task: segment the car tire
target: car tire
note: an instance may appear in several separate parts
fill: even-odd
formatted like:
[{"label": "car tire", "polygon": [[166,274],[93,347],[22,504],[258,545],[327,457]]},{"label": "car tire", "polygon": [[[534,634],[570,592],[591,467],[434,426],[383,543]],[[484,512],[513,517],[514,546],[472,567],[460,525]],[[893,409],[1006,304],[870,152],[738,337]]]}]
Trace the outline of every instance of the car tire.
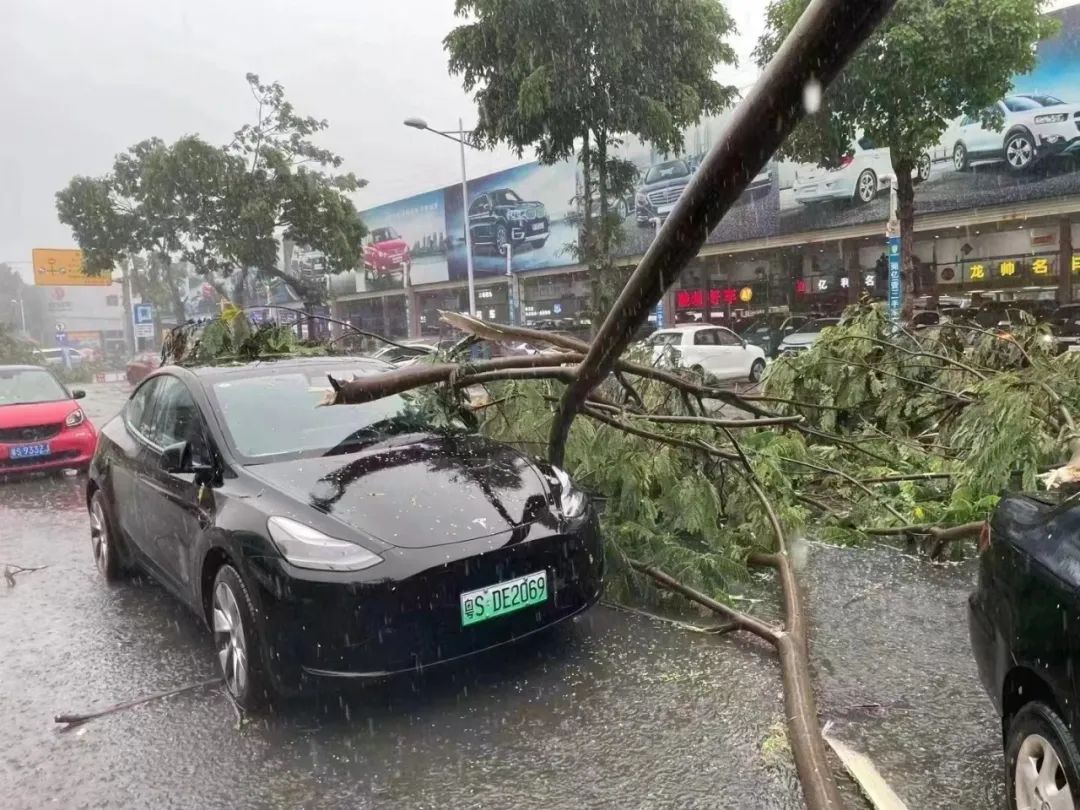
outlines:
[{"label": "car tire", "polygon": [[915,181],[919,183],[926,182],[929,178],[931,173],[932,161],[930,155],[924,153],[919,159],[917,163]]},{"label": "car tire", "polygon": [[755,383],[760,382],[766,366],[765,360],[759,358],[753,362],[750,370],[749,379],[750,382]]},{"label": "car tire", "polygon": [[868,204],[876,198],[878,189],[877,186],[878,180],[876,174],[870,169],[865,169],[859,175],[856,182],[854,197],[856,204],[863,205]]},{"label": "car tire", "polygon": [[1009,132],[1005,139],[1003,147],[1003,154],[1006,164],[1011,172],[1018,173],[1026,171],[1034,164],[1036,157],[1036,147],[1034,138],[1027,129],[1018,129]]},{"label": "car tire", "polygon": [[258,711],[268,706],[271,696],[262,653],[260,636],[255,616],[256,612],[248,590],[236,569],[231,564],[225,564],[217,571],[212,589],[210,622],[218,664],[229,694],[241,708],[250,711]]},{"label": "car tire", "polygon": [[1007,799],[1008,810],[1022,810],[1027,807],[1059,806],[1049,801],[1060,790],[1070,791],[1074,805],[1080,800],[1080,754],[1069,729],[1053,709],[1038,700],[1024,705],[1009,721],[1006,736],[1005,756]]},{"label": "car tire", "polygon": [[965,145],[959,142],[954,146],[953,155],[953,163],[955,171],[967,171],[970,167],[970,162],[968,153]]},{"label": "car tire", "polygon": [[95,565],[106,582],[112,583],[121,580],[125,574],[121,543],[118,533],[113,529],[116,525],[102,489],[96,489],[92,495],[88,507],[90,518],[91,548]]},{"label": "car tire", "polygon": [[496,227],[495,236],[495,250],[497,254],[502,254],[504,245],[506,245],[508,241],[508,234],[506,226],[501,224]]}]

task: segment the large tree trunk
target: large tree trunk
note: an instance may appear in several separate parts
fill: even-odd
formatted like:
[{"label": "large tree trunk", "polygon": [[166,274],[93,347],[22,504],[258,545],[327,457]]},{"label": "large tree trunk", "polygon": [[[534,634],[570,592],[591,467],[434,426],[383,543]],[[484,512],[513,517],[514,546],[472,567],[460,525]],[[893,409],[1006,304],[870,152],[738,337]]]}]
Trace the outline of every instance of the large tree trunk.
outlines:
[{"label": "large tree trunk", "polygon": [[595,225],[591,204],[593,187],[591,141],[590,133],[587,128],[582,137],[581,165],[582,169],[582,191],[583,221],[580,237],[581,258],[588,268],[591,293],[591,316],[595,325],[599,314],[603,312],[601,301],[601,291],[596,262],[596,235],[594,231]]},{"label": "large tree trunk", "polygon": [[898,217],[900,225],[902,292],[901,317],[906,320],[912,316],[914,304],[915,272],[913,261],[914,216],[914,184],[912,178],[914,161],[901,159],[895,161],[893,166],[896,177],[897,189]]}]

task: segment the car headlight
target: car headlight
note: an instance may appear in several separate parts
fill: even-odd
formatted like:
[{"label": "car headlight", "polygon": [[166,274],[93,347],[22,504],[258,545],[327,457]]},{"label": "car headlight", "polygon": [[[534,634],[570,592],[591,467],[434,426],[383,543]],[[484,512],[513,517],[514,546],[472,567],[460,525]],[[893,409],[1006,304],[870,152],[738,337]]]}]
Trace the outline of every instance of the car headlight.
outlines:
[{"label": "car headlight", "polygon": [[285,517],[273,516],[267,520],[268,532],[281,554],[292,564],[300,568],[337,571],[356,571],[369,568],[381,562],[382,558],[354,543],[333,538],[307,525]]},{"label": "car headlight", "polygon": [[81,425],[85,420],[85,415],[81,408],[77,408],[76,410],[69,414],[65,420],[65,425],[68,427],[75,427]]},{"label": "car headlight", "polygon": [[587,505],[587,496],[575,487],[569,475],[559,467],[553,467],[553,471],[560,488],[560,506],[564,515],[569,518],[579,517],[585,510]]},{"label": "car headlight", "polygon": [[1048,114],[1035,116],[1034,121],[1036,124],[1059,123],[1066,121],[1068,118],[1068,114],[1064,113],[1058,113],[1054,114]]},{"label": "car headlight", "polygon": [[508,211],[507,215],[510,220],[517,221],[522,221],[525,217],[525,211],[518,209],[513,209]]}]

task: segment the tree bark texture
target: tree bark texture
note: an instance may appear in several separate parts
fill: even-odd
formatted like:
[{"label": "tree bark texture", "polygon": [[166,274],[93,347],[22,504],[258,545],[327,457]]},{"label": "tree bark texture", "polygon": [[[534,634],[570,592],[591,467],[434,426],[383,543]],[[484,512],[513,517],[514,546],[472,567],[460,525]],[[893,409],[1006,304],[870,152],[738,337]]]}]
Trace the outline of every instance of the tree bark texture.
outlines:
[{"label": "tree bark texture", "polygon": [[915,269],[913,259],[914,219],[914,185],[911,174],[914,168],[914,162],[901,159],[894,162],[894,170],[896,175],[898,216],[900,225],[902,294],[901,317],[906,320],[910,318],[914,309],[915,286]]}]

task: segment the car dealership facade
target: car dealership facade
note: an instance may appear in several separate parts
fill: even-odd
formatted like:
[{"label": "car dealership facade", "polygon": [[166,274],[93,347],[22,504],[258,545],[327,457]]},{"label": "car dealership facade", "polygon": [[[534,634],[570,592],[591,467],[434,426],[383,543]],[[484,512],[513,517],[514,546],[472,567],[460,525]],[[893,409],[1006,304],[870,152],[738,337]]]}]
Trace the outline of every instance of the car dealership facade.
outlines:
[{"label": "car dealership facade", "polygon": [[[915,288],[919,302],[929,306],[943,298],[971,301],[1029,299],[1074,300],[1074,279],[1080,279],[1080,169],[1072,154],[1080,145],[1080,5],[1055,13],[1063,25],[1056,37],[1039,44],[1036,69],[1014,79],[1013,93],[1000,101],[1005,120],[999,129],[984,126],[978,116],[958,117],[920,163],[915,194]],[[390,227],[407,246],[408,263],[366,263],[360,271],[332,278],[335,315],[359,326],[397,336],[437,335],[439,310],[468,311],[466,226],[470,233],[478,315],[487,320],[569,328],[582,325],[590,300],[587,272],[572,252],[583,220],[580,170],[571,162],[552,165],[527,164],[468,181],[469,209],[463,210],[460,186],[447,187],[365,211],[360,214],[371,233]],[[803,311],[834,311],[864,295],[885,296],[884,238],[891,164],[888,152],[861,138],[842,165],[830,170],[774,161],[720,223],[666,300],[665,322],[705,319],[724,324],[767,307]],[[628,143],[619,150],[640,172],[637,193],[613,207],[623,219],[616,260],[630,267],[643,255],[670,206],[658,214],[655,187],[678,184],[684,167],[690,173],[723,128],[723,118],[707,121],[686,133],[686,156],[673,160],[640,143]]]}]

